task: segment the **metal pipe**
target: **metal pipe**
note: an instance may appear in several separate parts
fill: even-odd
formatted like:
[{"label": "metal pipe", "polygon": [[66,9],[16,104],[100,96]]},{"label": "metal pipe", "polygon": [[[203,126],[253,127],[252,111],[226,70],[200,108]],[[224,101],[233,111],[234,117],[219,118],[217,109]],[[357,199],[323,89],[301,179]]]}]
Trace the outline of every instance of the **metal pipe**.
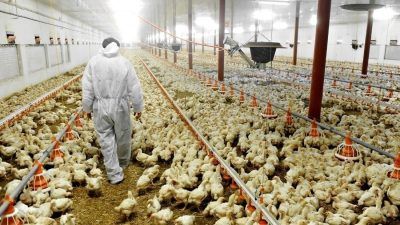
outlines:
[{"label": "metal pipe", "polygon": [[292,64],[295,65],[297,65],[297,59],[298,41],[298,33],[299,29],[300,5],[300,1],[298,0],[296,3],[296,10],[295,27],[294,37],[293,50],[293,60]]},{"label": "metal pipe", "polygon": [[219,0],[219,40],[218,59],[218,79],[219,81],[223,81],[224,79],[224,52],[222,49],[224,48],[224,44],[225,24],[225,0]]},{"label": "metal pipe", "polygon": [[255,19],[255,28],[254,41],[257,42],[258,42],[258,32],[259,20],[257,19]]},{"label": "metal pipe", "polygon": [[[173,35],[173,40],[174,44],[177,44],[176,33],[176,0],[172,0],[173,2],[173,33],[174,37]],[[174,53],[174,63],[177,63],[177,54],[175,50]],[[182,49],[182,46],[181,47]]]},{"label": "metal pipe", "polygon": [[[216,56],[216,51],[217,39],[216,35],[217,37],[217,32],[215,28],[214,30],[214,50],[213,48],[214,52],[214,56]],[[214,15],[216,21],[217,19],[217,1],[214,1]]]},{"label": "metal pipe", "polygon": [[368,12],[368,19],[366,31],[365,43],[363,59],[362,68],[362,73],[363,75],[367,75],[368,71],[369,56],[370,52],[371,39],[373,22],[373,11],[371,8]]},{"label": "metal pipe", "polygon": [[[38,165],[34,165],[27,175],[24,176],[21,181],[18,185],[13,191],[10,195],[11,199],[17,199],[19,195],[33,176],[38,168]],[[55,146],[55,142],[52,142],[42,154],[42,155],[38,161],[41,163],[45,163],[44,162],[53,150],[54,146]],[[0,215],[3,215],[9,204],[9,202],[5,200],[0,207]],[[67,130],[67,127],[64,127],[62,131],[60,131],[56,137],[56,141],[60,141],[62,137],[63,137]],[[79,114],[82,110],[82,108],[78,108],[77,113],[75,113],[71,116],[69,122],[67,123],[71,126],[77,115],[78,112]]]},{"label": "metal pipe", "polygon": [[231,36],[232,40],[234,37],[234,33],[233,35],[234,29],[233,25],[234,23],[234,1],[236,0],[231,0],[231,14],[230,29]]},{"label": "metal pipe", "polygon": [[317,17],[318,19],[315,36],[315,42],[313,62],[312,77],[311,87],[310,94],[310,101],[308,117],[320,121],[321,110],[323,94],[324,77],[326,61],[327,47],[329,31],[329,26],[331,6],[331,0],[318,0],[318,4]]},{"label": "metal pipe", "polygon": [[[358,144],[377,152],[390,158],[394,159],[395,157],[394,155],[379,148],[365,142],[359,139],[351,137],[351,140]],[[325,129],[343,137],[347,137],[345,133],[340,131],[329,125],[323,124],[317,121],[317,125],[323,129]],[[293,112],[290,113],[295,117],[299,118],[311,123],[313,120],[307,117],[297,113]],[[282,111],[287,112],[287,109],[275,103],[271,102],[270,102],[272,106]],[[258,101],[265,104],[268,102],[260,98],[257,98]],[[243,93],[248,97],[252,97],[254,96],[246,92]],[[241,90],[237,88],[233,88],[235,91],[240,92]]]},{"label": "metal pipe", "polygon": [[229,173],[230,177],[234,180],[236,184],[240,186],[241,188],[246,194],[250,199],[255,207],[259,209],[266,218],[270,224],[279,225],[279,223],[274,217],[264,206],[260,204],[256,197],[241,179],[238,173],[219,155],[217,150],[211,145],[201,133],[185,115],[181,108],[179,107],[168,93],[168,92],[163,86],[143,60],[139,58],[142,63],[150,75],[162,92],[169,102],[173,107],[173,108],[189,128],[189,129],[194,135],[201,142],[206,146],[208,150],[212,152],[215,157],[226,171]]},{"label": "metal pipe", "polygon": [[[167,0],[164,0],[164,29],[166,32],[167,28]],[[168,55],[167,48],[168,44],[167,39],[167,34],[168,33],[164,32],[164,41],[165,47],[164,45],[165,49],[164,51],[165,57],[165,59],[168,59]]]},{"label": "metal pipe", "polygon": [[204,55],[204,46],[205,40],[203,39],[205,39],[204,35],[205,37],[204,24],[202,27],[202,52]]},{"label": "metal pipe", "polygon": [[[162,16],[160,15],[161,9],[161,2],[156,2],[156,6],[157,12],[156,14],[157,18],[157,23],[155,24],[161,25],[161,21],[160,17]],[[161,31],[159,30],[157,30],[158,33],[157,37],[157,41],[158,41],[157,45],[161,44]],[[158,50],[158,56],[160,57],[162,56],[162,52],[160,47]]]},{"label": "metal pipe", "polygon": [[192,10],[192,0],[188,0],[188,29],[189,35],[188,39],[189,39],[188,45],[189,49],[188,55],[189,61],[189,65],[188,65],[190,70],[194,69],[193,68],[193,61],[192,42],[192,25],[193,21]]}]

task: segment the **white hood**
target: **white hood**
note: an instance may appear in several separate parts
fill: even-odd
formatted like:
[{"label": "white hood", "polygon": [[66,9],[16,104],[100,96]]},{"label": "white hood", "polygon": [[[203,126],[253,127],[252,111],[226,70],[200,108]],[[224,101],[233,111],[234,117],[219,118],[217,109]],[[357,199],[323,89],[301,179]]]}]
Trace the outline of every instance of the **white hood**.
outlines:
[{"label": "white hood", "polygon": [[102,54],[107,57],[113,57],[118,55],[119,49],[118,45],[114,42],[111,43],[106,46],[106,48],[102,48],[100,52]]}]

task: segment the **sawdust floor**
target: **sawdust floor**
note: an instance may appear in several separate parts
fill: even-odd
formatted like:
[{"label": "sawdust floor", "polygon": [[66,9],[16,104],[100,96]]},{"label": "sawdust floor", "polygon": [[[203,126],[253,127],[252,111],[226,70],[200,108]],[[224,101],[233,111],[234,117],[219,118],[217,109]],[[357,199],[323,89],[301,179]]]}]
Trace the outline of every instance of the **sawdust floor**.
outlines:
[{"label": "sawdust floor", "polygon": [[[73,208],[70,213],[74,214],[77,220],[77,224],[102,224],[106,225],[110,224],[154,224],[147,215],[147,201],[157,195],[159,190],[162,185],[160,181],[155,182],[155,186],[139,196],[137,196],[136,185],[136,181],[142,174],[145,168],[135,161],[125,171],[125,180],[120,185],[112,185],[105,180],[102,183],[102,195],[99,197],[89,197],[87,191],[84,187],[75,187],[73,191]],[[217,219],[213,217],[203,217],[200,211],[195,207],[189,207],[185,210],[181,210],[183,206],[174,207],[173,204],[163,203],[161,208],[171,207],[174,213],[174,219],[183,215],[196,215],[196,220],[195,224],[200,225],[209,225],[214,224]],[[125,197],[126,199],[128,190],[131,190],[135,197],[138,203],[135,214],[132,215],[127,222],[121,215],[114,211],[114,207],[118,206]],[[161,172],[170,167],[169,164],[161,163]],[[204,206],[199,209],[203,210]]]}]

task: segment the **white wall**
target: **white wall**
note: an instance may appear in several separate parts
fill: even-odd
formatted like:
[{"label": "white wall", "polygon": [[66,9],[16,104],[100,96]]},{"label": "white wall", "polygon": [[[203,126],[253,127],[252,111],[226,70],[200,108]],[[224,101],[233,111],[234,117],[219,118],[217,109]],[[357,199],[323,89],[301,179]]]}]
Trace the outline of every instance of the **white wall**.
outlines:
[{"label": "white wall", "polygon": [[[366,22],[365,23],[347,24],[330,24],[327,58],[328,60],[332,60],[358,62],[362,62],[364,48],[353,50],[351,47],[351,41],[356,38],[361,45],[365,42]],[[377,46],[372,47],[370,55],[371,58],[377,53],[377,59],[370,59],[370,63],[380,63],[400,65],[400,61],[390,60],[384,60],[385,45],[388,45],[391,39],[397,39],[400,44],[400,20],[393,20],[391,21],[374,21],[373,27],[372,38],[373,39],[377,40]],[[299,36],[298,57],[311,58],[313,57],[315,34],[315,26],[309,26],[307,27],[300,27],[299,32]],[[292,56],[292,49],[285,43],[288,42],[293,43],[294,32],[292,27],[285,30],[272,30],[272,41],[277,41],[289,48],[277,50],[277,56]],[[242,43],[247,42],[253,35],[253,33],[244,33],[242,34],[234,34],[234,39]],[[262,31],[269,39],[271,36],[271,31]],[[344,44],[337,44],[337,40],[342,40]],[[311,39],[311,44],[306,43]],[[259,40],[264,40],[261,36]]]},{"label": "white wall", "polygon": [[[79,65],[86,63],[90,57],[97,53],[100,47],[100,43],[106,34],[98,30],[92,28],[36,0],[17,1],[21,7],[25,7],[33,11],[42,13],[48,16],[61,19],[62,21],[54,20],[34,13],[26,10],[18,9],[18,14],[32,19],[20,18],[0,12],[0,44],[7,44],[6,31],[11,31],[15,33],[16,37],[16,42],[17,54],[9,54],[1,56],[0,67],[10,61],[14,62],[16,57],[19,68],[19,74],[11,78],[1,79],[7,76],[7,72],[1,73],[0,80],[0,97],[4,97],[29,86],[40,82],[65,72]],[[7,12],[15,13],[15,7],[0,2],[0,10]],[[62,45],[58,47],[49,47],[49,36],[53,36],[55,43],[60,36]],[[43,63],[45,60],[46,66],[36,71],[30,71],[31,63]],[[41,38],[41,43],[46,45],[40,47],[36,46],[32,47],[28,44],[34,44],[34,36],[38,34]],[[37,48],[38,52],[44,52],[47,54],[37,54],[38,59],[30,54],[31,48]],[[31,19],[43,21],[43,22],[63,26],[64,28],[31,20]],[[52,65],[55,59],[63,63]],[[65,45],[65,38],[68,38],[69,46]],[[75,45],[71,45],[71,38],[75,39]],[[67,60],[67,51],[68,47],[70,61]],[[83,42],[92,42],[84,45]],[[76,45],[77,41],[79,41],[80,45]],[[52,58],[54,55],[56,59]]]}]

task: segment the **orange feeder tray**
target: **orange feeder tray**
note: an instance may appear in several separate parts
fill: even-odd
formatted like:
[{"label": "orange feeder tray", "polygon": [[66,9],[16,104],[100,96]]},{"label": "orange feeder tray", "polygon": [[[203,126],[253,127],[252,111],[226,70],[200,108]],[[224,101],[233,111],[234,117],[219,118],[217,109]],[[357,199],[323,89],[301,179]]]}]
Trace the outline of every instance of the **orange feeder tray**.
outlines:
[{"label": "orange feeder tray", "polygon": [[393,170],[388,172],[387,175],[388,177],[393,179],[400,180],[400,154],[399,154],[395,157],[394,161]]},{"label": "orange feeder tray", "polygon": [[75,118],[74,123],[76,127],[81,128],[83,127],[81,119],[78,113],[75,113],[76,117]]},{"label": "orange feeder tray", "polygon": [[5,201],[9,203],[7,208],[4,212],[1,218],[1,225],[23,225],[24,223],[22,219],[17,215],[18,213],[18,209],[14,207],[14,200],[8,195],[6,195],[4,200],[1,202],[5,202]]},{"label": "orange feeder tray", "polygon": [[347,88],[345,89],[349,91],[352,90],[352,82],[349,82],[349,84]]},{"label": "orange feeder tray", "polygon": [[35,191],[41,188],[43,190],[47,188],[48,187],[48,183],[47,180],[44,175],[43,170],[43,164],[38,161],[35,161],[35,164],[39,166],[38,167],[36,171],[34,177],[33,175],[33,179],[30,183],[29,186]]},{"label": "orange feeder tray", "polygon": [[225,85],[222,81],[221,88],[219,91],[219,93],[224,94],[226,93],[226,90]]},{"label": "orange feeder tray", "polygon": [[371,96],[375,94],[371,91],[371,85],[368,85],[367,90],[365,94],[367,96]]},{"label": "orange feeder tray", "polygon": [[234,89],[232,83],[230,85],[230,89],[229,93],[230,97],[233,97],[234,95]]},{"label": "orange feeder tray", "polygon": [[263,218],[261,213],[260,212],[258,224],[261,225],[268,225],[268,222],[264,219]]},{"label": "orange feeder tray", "polygon": [[238,189],[238,186],[234,180],[232,179],[230,186],[231,189],[234,190]]},{"label": "orange feeder tray", "polygon": [[50,155],[50,160],[53,161],[55,160],[53,159],[59,158],[57,157],[63,158],[64,154],[60,149],[60,142],[55,139],[57,138],[53,137],[52,136],[52,141],[55,142],[53,150]]},{"label": "orange feeder tray", "polygon": [[248,204],[246,206],[246,210],[247,210],[252,213],[257,209],[250,203],[252,202],[248,202]]},{"label": "orange feeder tray", "polygon": [[267,105],[264,111],[265,112],[261,114],[263,118],[265,118],[270,119],[277,118],[277,115],[273,113],[272,106],[269,100],[267,104]]},{"label": "orange feeder tray", "polygon": [[238,198],[240,201],[241,202],[245,200],[246,200],[246,198],[244,194],[242,189],[239,189],[239,197]]},{"label": "orange feeder tray", "polygon": [[67,128],[65,135],[65,139],[68,140],[73,140],[74,138],[74,136],[72,132],[72,131],[71,127],[68,123]]},{"label": "orange feeder tray", "polygon": [[341,160],[350,161],[355,161],[360,159],[361,158],[361,154],[358,149],[354,146],[353,147],[352,141],[350,137],[350,133],[348,133],[345,138],[345,141],[338,146],[335,153],[335,157],[336,157]]},{"label": "orange feeder tray", "polygon": [[250,104],[251,108],[255,108],[254,109],[258,107],[258,104],[257,99],[255,95],[252,96],[251,106]]},{"label": "orange feeder tray", "polygon": [[382,98],[383,101],[389,101],[391,97],[392,99],[393,95],[393,90],[389,90],[387,95]]},{"label": "orange feeder tray", "polygon": [[218,89],[218,80],[215,80],[213,86],[212,84],[212,89],[213,91],[217,91]]},{"label": "orange feeder tray", "polygon": [[239,101],[242,105],[244,103],[245,99],[244,93],[242,88],[240,91]]},{"label": "orange feeder tray", "polygon": [[209,79],[208,77],[206,85],[208,87],[212,86],[212,82],[210,77]]},{"label": "orange feeder tray", "polygon": [[314,137],[319,137],[320,135],[319,133],[317,124],[315,119],[314,119],[311,124],[311,129],[309,135],[309,136]]},{"label": "orange feeder tray", "polygon": [[292,125],[293,123],[293,118],[291,114],[291,110],[289,107],[288,111],[287,111],[285,116],[286,120],[286,125]]},{"label": "orange feeder tray", "polygon": [[336,79],[335,81],[334,79],[331,86],[333,87],[337,87]]}]

